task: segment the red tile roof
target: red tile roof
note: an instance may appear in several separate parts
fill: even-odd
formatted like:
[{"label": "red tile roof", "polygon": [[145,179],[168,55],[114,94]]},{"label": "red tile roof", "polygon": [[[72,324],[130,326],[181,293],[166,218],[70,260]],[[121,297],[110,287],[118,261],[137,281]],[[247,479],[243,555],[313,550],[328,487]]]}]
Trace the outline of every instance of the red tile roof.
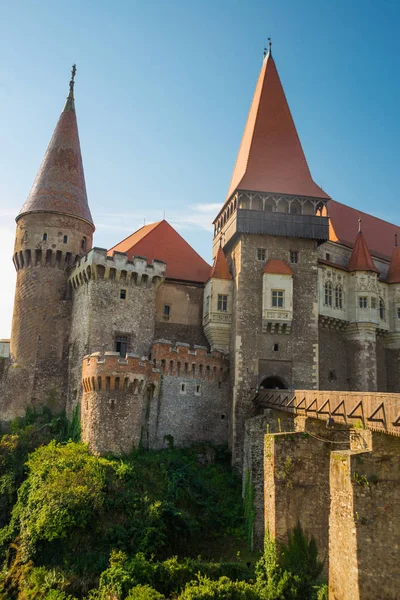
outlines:
[{"label": "red tile roof", "polygon": [[213,266],[210,275],[210,279],[213,278],[232,280],[232,276],[230,272],[225,254],[221,246],[220,247],[215,258]]},{"label": "red tile roof", "polygon": [[126,253],[130,259],[135,255],[144,256],[150,263],[155,259],[166,261],[166,278],[203,283],[208,280],[211,268],[179,234],[166,220],[144,226],[109,250],[107,254],[111,255],[116,251]]},{"label": "red tile roof", "polygon": [[348,265],[348,271],[371,271],[379,273],[379,270],[375,267],[364,236],[360,230],[356,239],[356,241]]},{"label": "red tile roof", "polygon": [[27,213],[36,212],[53,212],[76,216],[93,224],[92,218],[88,204],[78,129],[73,97],[71,91],[57,124],[40,168],[29,195],[22,208],[17,218]]},{"label": "red tile roof", "polygon": [[358,219],[361,218],[362,222],[362,230],[369,250],[374,257],[390,260],[392,252],[395,234],[400,234],[400,227],[373,216],[352,208],[331,199],[328,203],[328,213],[330,218],[329,239],[352,248],[358,232]]},{"label": "red tile roof", "polygon": [[306,160],[273,58],[269,54],[264,60],[256,87],[228,193],[227,199],[238,189],[308,196],[327,199],[329,197],[312,179]]},{"label": "red tile roof", "polygon": [[400,248],[396,245],[393,250],[392,256],[386,280],[389,283],[400,283]]},{"label": "red tile roof", "polygon": [[269,259],[264,269],[264,273],[275,274],[289,275],[293,275],[293,271],[291,269],[286,263],[285,261],[278,259]]}]

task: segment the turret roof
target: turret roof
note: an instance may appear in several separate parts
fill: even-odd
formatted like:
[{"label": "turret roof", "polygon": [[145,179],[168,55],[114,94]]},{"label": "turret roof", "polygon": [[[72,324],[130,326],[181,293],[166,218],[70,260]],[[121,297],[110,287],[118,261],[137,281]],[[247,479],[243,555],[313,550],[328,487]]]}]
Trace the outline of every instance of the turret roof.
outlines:
[{"label": "turret roof", "polygon": [[375,266],[370,253],[362,231],[360,230],[358,233],[354,247],[348,265],[348,271],[370,271],[374,272],[379,273],[379,271]]},{"label": "turret roof", "polygon": [[241,143],[229,189],[227,199],[238,189],[266,192],[275,192],[284,194],[308,196],[326,199],[330,197],[313,181],[280,80],[274,60],[270,51],[264,59],[258,80]]},{"label": "turret roof", "polygon": [[221,246],[220,247],[214,260],[214,263],[210,275],[210,279],[213,278],[231,280],[232,276],[229,270],[228,263],[224,252]]},{"label": "turret roof", "polygon": [[108,253],[111,257],[115,251],[126,253],[129,260],[135,255],[143,256],[150,262],[156,259],[166,261],[166,277],[172,279],[204,283],[208,280],[211,268],[165,219],[152,224],[145,225],[109,250]]},{"label": "turret roof", "polygon": [[396,237],[396,242],[393,250],[388,272],[386,279],[387,283],[400,283],[400,249],[397,244],[397,235]]},{"label": "turret roof", "polygon": [[69,94],[62,112],[29,195],[20,212],[17,219],[27,213],[38,212],[45,212],[60,213],[80,218],[93,224],[92,218],[88,204],[81,152],[73,92],[75,68],[73,68]]}]

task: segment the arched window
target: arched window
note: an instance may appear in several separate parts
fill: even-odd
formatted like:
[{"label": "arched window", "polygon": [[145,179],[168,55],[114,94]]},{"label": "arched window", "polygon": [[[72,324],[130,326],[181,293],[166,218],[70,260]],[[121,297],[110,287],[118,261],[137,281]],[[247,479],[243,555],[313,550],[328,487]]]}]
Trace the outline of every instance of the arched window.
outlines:
[{"label": "arched window", "polygon": [[384,302],[382,298],[380,298],[379,303],[379,315],[381,320],[385,320],[385,306]]},{"label": "arched window", "polygon": [[332,283],[329,281],[328,280],[325,284],[324,289],[325,292],[324,297],[324,302],[326,306],[332,306]]},{"label": "arched window", "polygon": [[335,308],[342,309],[343,307],[343,290],[341,285],[339,284],[338,284],[335,289]]}]

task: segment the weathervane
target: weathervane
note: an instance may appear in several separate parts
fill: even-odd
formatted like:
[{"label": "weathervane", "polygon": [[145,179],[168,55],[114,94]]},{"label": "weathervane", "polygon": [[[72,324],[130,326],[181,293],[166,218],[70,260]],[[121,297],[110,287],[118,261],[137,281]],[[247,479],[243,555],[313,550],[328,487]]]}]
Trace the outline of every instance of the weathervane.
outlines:
[{"label": "weathervane", "polygon": [[263,59],[264,58],[269,54],[269,56],[272,56],[272,42],[270,37],[268,37],[268,51],[266,47],[264,47]]},{"label": "weathervane", "polygon": [[76,68],[76,64],[73,64],[71,74],[71,78],[69,86],[70,86],[70,92],[73,93],[74,85],[74,78],[77,70]]}]

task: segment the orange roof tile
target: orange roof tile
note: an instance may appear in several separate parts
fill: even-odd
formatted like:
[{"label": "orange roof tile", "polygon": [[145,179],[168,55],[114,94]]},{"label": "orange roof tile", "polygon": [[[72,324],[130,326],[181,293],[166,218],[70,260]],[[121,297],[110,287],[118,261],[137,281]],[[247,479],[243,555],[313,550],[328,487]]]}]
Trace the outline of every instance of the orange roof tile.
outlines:
[{"label": "orange roof tile", "polygon": [[221,246],[220,247],[215,258],[213,266],[210,275],[210,279],[213,278],[232,280],[232,276],[229,270],[228,263],[224,252]]},{"label": "orange roof tile", "polygon": [[264,269],[264,273],[272,274],[293,275],[293,271],[291,269],[286,263],[286,262],[280,259],[269,259]]},{"label": "orange roof tile", "polygon": [[238,189],[308,196],[327,199],[329,197],[312,179],[306,160],[273,58],[269,53],[264,60],[258,80],[241,143],[229,189],[227,199]]},{"label": "orange roof tile", "polygon": [[396,240],[396,244],[393,251],[389,268],[386,280],[389,283],[400,283],[400,249],[397,245],[397,238]]},{"label": "orange roof tile", "polygon": [[115,251],[127,253],[129,260],[135,255],[144,256],[150,263],[155,259],[166,261],[166,278],[203,283],[208,280],[211,268],[179,234],[166,220],[144,226],[110,249],[107,254],[112,255]]},{"label": "orange roof tile", "polygon": [[348,271],[371,271],[379,273],[379,271],[374,264],[366,242],[363,233],[359,230],[356,240],[348,265]]},{"label": "orange roof tile", "polygon": [[357,210],[333,200],[329,200],[328,205],[328,212],[330,220],[329,237],[330,240],[352,248],[357,235],[358,227],[358,219],[362,218],[362,229],[368,248],[372,255],[389,261],[392,253],[394,234],[400,234],[400,227],[368,214]]}]

